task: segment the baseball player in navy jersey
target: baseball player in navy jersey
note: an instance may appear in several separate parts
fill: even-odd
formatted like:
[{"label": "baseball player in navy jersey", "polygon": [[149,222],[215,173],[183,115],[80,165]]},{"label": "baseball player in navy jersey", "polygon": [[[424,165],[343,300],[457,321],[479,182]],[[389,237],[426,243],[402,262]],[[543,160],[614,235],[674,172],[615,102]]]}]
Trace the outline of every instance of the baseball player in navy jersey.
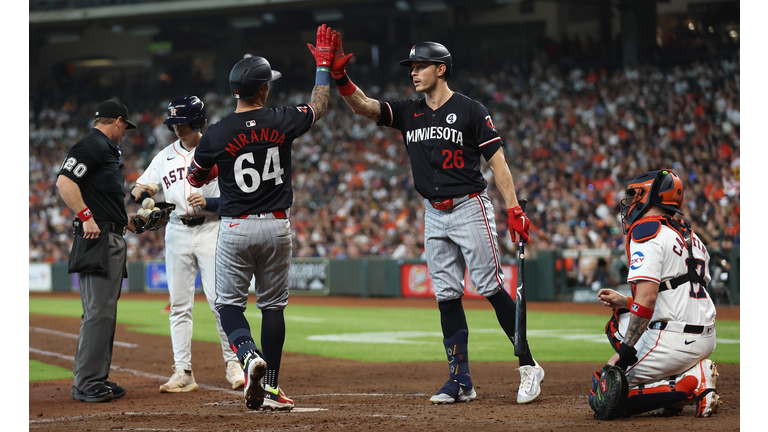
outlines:
[{"label": "baseball player in navy jersey", "polygon": [[716,391],[717,365],[708,358],[716,347],[715,323],[716,309],[705,287],[711,278],[709,272],[709,255],[704,244],[684,220],[675,218],[676,214],[682,214],[683,186],[681,179],[670,169],[648,172],[632,180],[626,189],[626,199],[621,201],[621,216],[625,232],[629,271],[627,280],[632,286],[632,297],[627,297],[611,289],[600,289],[597,299],[615,310],[606,328],[611,345],[618,352],[607,362],[625,369],[630,393],[624,413],[629,415],[656,410],[655,415],[675,415],[681,413],[684,406],[694,404],[696,417],[710,417],[721,403]]},{"label": "baseball player in navy jersey", "polygon": [[[308,45],[317,63],[316,79],[310,102],[297,105],[277,108],[264,108],[272,82],[280,78],[282,73],[271,69],[270,63],[264,57],[246,57],[234,66],[229,77],[232,95],[237,101],[236,111],[210,127],[203,135],[188,174],[188,181],[197,188],[213,176],[212,169],[217,166],[221,193],[218,211],[221,217],[217,247],[216,270],[216,307],[220,314],[223,328],[245,371],[244,403],[250,409],[292,409],[295,403],[283,393],[278,383],[283,343],[285,338],[285,324],[283,312],[289,298],[288,279],[292,249],[292,233],[288,217],[293,198],[291,179],[291,158],[292,142],[326,114],[329,95],[330,78],[329,67],[333,56],[334,40],[331,29],[324,25],[318,28],[316,46]],[[261,341],[263,353],[257,347],[244,314],[251,279],[255,275],[256,305],[262,312]]]},{"label": "baseball player in navy jersey", "polygon": [[167,382],[160,386],[160,392],[167,393],[191,392],[198,388],[192,371],[191,356],[191,345],[193,330],[193,312],[196,274],[200,271],[204,293],[213,313],[221,342],[227,379],[234,389],[244,386],[244,375],[238,359],[229,345],[226,334],[222,328],[219,314],[215,308],[215,257],[219,217],[216,212],[219,199],[218,179],[214,179],[195,188],[186,181],[186,171],[194,156],[202,135],[201,130],[207,120],[203,101],[196,96],[184,95],[173,100],[168,107],[168,116],[164,123],[179,138],[157,154],[137,182],[131,193],[135,201],[142,204],[162,188],[165,200],[176,205],[165,231],[165,260],[170,302],[170,326],[174,357],[173,374]]},{"label": "baseball player in navy jersey", "polygon": [[[352,54],[344,55],[339,35],[331,71],[341,95],[355,113],[376,121],[379,126],[387,126],[400,130],[411,161],[415,188],[425,199],[425,248],[427,262],[441,316],[441,324],[449,366],[449,379],[430,400],[433,404],[447,404],[472,401],[476,395],[468,364],[468,328],[462,304],[465,269],[469,269],[470,279],[479,293],[488,299],[495,309],[500,325],[514,344],[515,302],[503,287],[503,273],[500,261],[493,205],[486,191],[487,183],[481,172],[481,157],[487,161],[508,208],[509,226],[524,239],[528,239],[530,222],[518,203],[511,174],[502,149],[502,140],[494,126],[488,110],[480,103],[449,89],[446,79],[451,75],[452,61],[450,53],[443,45],[433,42],[420,42],[411,48],[409,57],[399,63],[408,68],[416,91],[424,94],[426,98],[415,100],[380,101],[368,98],[347,76],[345,66]],[[516,400],[520,403],[529,403],[540,395],[544,371],[533,358],[529,353],[519,359],[521,382]]]}]

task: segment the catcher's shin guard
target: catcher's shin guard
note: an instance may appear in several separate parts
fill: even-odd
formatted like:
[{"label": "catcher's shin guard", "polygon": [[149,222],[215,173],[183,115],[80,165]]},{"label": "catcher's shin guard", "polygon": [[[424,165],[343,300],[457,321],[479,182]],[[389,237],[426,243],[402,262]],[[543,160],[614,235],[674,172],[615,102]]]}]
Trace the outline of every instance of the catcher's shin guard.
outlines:
[{"label": "catcher's shin guard", "polygon": [[691,376],[686,376],[676,382],[674,380],[666,381],[653,386],[640,386],[629,391],[628,399],[623,413],[628,416],[635,415],[663,408],[681,408],[692,401],[691,395],[698,383],[695,377]]},{"label": "catcher's shin guard", "polygon": [[[466,392],[471,390],[473,386],[468,363],[468,351],[467,347],[468,337],[468,329],[462,329],[450,338],[443,340],[449,364],[450,379],[448,381],[438,393],[455,393],[460,387]],[[448,386],[457,388],[446,389],[447,385]]]}]

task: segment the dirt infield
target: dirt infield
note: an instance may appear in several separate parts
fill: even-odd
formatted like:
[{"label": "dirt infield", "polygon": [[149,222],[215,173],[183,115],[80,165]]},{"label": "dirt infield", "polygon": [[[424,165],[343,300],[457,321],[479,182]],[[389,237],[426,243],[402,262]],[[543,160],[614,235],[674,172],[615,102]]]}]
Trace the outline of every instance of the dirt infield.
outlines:
[{"label": "dirt infield", "polygon": [[[446,374],[446,362],[394,363],[368,363],[330,359],[302,354],[284,353],[280,377],[281,386],[297,403],[293,412],[270,412],[248,411],[242,400],[242,391],[229,390],[218,343],[193,342],[194,373],[200,389],[188,394],[160,394],[157,389],[171,374],[172,355],[170,338],[137,333],[118,325],[110,379],[126,387],[127,396],[109,403],[88,404],[70,399],[72,379],[29,383],[29,430],[69,431],[73,430],[212,431],[364,430],[369,431],[399,430],[416,431],[454,430],[498,431],[517,430],[532,431],[643,430],[647,432],[675,430],[707,430],[730,431],[740,429],[740,365],[721,365],[717,386],[724,404],[713,418],[694,419],[692,407],[687,407],[683,416],[665,419],[641,416],[609,422],[594,421],[587,400],[591,372],[600,368],[600,363],[542,363],[546,373],[541,396],[530,405],[517,405],[516,398],[519,376],[515,362],[472,362],[472,371],[479,398],[470,403],[441,406],[430,405],[428,398],[441,386]],[[32,329],[39,328],[78,335],[79,319],[30,315],[30,358],[70,369],[78,339]],[[321,304],[363,307],[436,307],[433,300],[330,298],[313,298],[293,296],[291,304]],[[528,306],[531,311],[560,311],[606,314],[600,305],[535,303]],[[718,310],[718,319],[739,320],[739,307]],[[466,308],[489,309],[487,302],[466,302]],[[122,298],[159,298],[155,295],[125,294]]]}]

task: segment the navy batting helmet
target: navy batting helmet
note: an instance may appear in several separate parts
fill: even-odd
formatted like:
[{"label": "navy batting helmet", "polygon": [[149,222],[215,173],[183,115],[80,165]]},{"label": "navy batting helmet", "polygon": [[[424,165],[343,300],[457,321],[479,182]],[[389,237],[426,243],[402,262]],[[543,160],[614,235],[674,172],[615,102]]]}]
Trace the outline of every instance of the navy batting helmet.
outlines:
[{"label": "navy batting helmet", "polygon": [[192,95],[185,95],[176,98],[168,105],[168,118],[162,123],[168,125],[169,131],[174,131],[173,125],[189,123],[192,130],[199,131],[206,124],[207,120],[203,101],[196,96]]},{"label": "navy batting helmet", "polygon": [[439,43],[427,41],[425,42],[419,42],[411,48],[408,59],[400,61],[400,66],[411,67],[412,63],[419,61],[441,63],[446,65],[446,69],[445,78],[450,77],[452,66],[452,58],[450,53],[446,47]]},{"label": "navy batting helmet", "polygon": [[250,99],[254,97],[261,85],[278,79],[283,75],[279,72],[271,69],[269,62],[264,57],[254,56],[249,56],[239,61],[232,69],[229,76],[230,86],[233,97],[237,99]]}]

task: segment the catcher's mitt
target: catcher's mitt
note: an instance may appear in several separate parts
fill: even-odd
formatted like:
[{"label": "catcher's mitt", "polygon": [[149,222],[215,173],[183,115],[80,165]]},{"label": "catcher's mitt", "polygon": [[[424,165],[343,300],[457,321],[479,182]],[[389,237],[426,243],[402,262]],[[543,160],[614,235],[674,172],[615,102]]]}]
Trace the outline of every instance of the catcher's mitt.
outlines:
[{"label": "catcher's mitt", "polygon": [[605,365],[601,372],[594,372],[592,379],[593,381],[593,386],[589,396],[589,405],[595,413],[593,418],[601,420],[611,420],[623,414],[624,409],[628,398],[628,383],[625,375],[620,367],[613,365]]},{"label": "catcher's mitt", "polygon": [[140,234],[147,230],[153,231],[163,228],[169,221],[171,212],[175,209],[175,204],[162,202],[160,202],[155,204],[154,209],[144,218],[137,215],[133,219],[136,229],[135,233]]}]

